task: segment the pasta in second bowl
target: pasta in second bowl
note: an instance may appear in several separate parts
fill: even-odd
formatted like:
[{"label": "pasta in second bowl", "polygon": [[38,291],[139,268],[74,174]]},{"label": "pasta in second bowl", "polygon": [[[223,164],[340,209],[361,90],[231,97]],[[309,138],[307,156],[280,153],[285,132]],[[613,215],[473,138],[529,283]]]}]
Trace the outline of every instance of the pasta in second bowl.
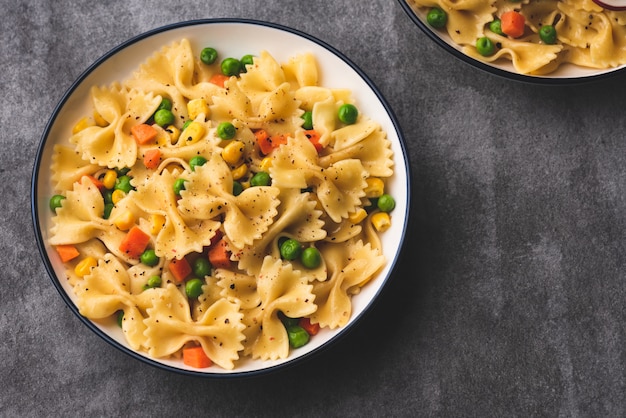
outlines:
[{"label": "pasta in second bowl", "polygon": [[65,302],[90,329],[121,350],[152,365],[187,374],[207,376],[240,376],[272,370],[309,356],[344,334],[370,307],[393,272],[406,235],[410,197],[409,163],[395,115],[370,80],[340,52],[305,34],[273,24],[247,20],[218,19],[187,22],[160,28],[129,40],[97,61],[78,79],[58,105],[44,133],[34,171],[32,190],[33,219],[44,264]]},{"label": "pasta in second bowl", "polygon": [[491,2],[450,2],[446,0],[399,0],[406,13],[425,34],[453,55],[478,68],[503,77],[526,82],[545,84],[567,84],[595,80],[618,74],[626,68],[626,12],[605,9],[591,0],[525,0],[519,1],[499,0]]}]

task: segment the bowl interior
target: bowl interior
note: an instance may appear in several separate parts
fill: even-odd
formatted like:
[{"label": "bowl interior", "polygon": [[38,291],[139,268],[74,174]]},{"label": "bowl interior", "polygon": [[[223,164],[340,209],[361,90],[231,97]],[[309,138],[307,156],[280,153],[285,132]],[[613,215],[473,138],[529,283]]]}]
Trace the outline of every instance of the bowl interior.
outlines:
[{"label": "bowl interior", "polygon": [[[270,370],[308,356],[346,332],[362,315],[376,298],[391,275],[404,240],[410,200],[410,180],[408,159],[399,126],[389,106],[370,80],[342,54],[323,42],[292,29],[268,23],[248,20],[219,19],[186,22],[157,29],[134,38],[117,47],[98,60],[79,77],[59,103],[50,119],[43,135],[34,169],[32,189],[33,220],[43,260],[53,282],[68,305],[86,325],[107,341],[123,351],[153,365],[184,373],[203,375],[242,375]],[[389,192],[397,199],[391,228],[382,235],[382,242],[387,263],[383,270],[353,298],[353,314],[347,326],[336,330],[323,329],[308,345],[293,351],[287,359],[275,361],[256,361],[246,359],[237,363],[235,370],[225,370],[215,366],[208,369],[191,369],[176,359],[163,360],[153,359],[131,349],[126,342],[119,327],[111,321],[91,321],[78,314],[72,289],[64,278],[64,268],[57,255],[48,243],[52,216],[47,204],[51,194],[50,171],[53,147],[59,143],[67,143],[74,123],[90,109],[89,90],[94,85],[101,86],[124,80],[150,56],[163,47],[182,38],[188,38],[195,51],[200,51],[204,46],[211,45],[234,56],[257,54],[263,50],[270,52],[278,62],[283,62],[296,53],[311,52],[317,57],[320,70],[320,86],[350,89],[362,113],[379,122],[391,141],[395,166]]]}]

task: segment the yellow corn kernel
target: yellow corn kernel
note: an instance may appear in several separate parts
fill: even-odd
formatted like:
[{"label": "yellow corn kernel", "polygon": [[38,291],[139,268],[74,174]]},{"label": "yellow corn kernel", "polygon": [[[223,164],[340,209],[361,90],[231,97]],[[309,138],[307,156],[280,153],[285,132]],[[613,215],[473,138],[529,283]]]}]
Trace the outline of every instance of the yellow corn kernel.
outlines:
[{"label": "yellow corn kernel", "polygon": [[384,182],[379,178],[374,177],[366,178],[367,186],[364,190],[367,198],[376,198],[381,196],[384,192]]},{"label": "yellow corn kernel", "polygon": [[358,208],[354,213],[350,213],[349,215],[349,219],[353,224],[357,224],[364,220],[367,216],[367,213],[365,209],[361,208]]},{"label": "yellow corn kernel", "polygon": [[[171,141],[171,143],[176,143],[180,136],[180,131],[177,127],[173,125],[170,125],[164,130],[169,133]],[[165,145],[158,142],[163,139],[160,135],[157,138],[157,144],[160,145]]]},{"label": "yellow corn kernel", "polygon": [[180,137],[181,140],[185,141],[183,145],[193,144],[194,143],[201,139],[205,132],[204,126],[198,122],[194,121],[193,120],[181,134]]},{"label": "yellow corn kernel", "polygon": [[240,165],[231,172],[232,176],[234,180],[238,180],[242,178],[247,174],[248,170],[248,168],[246,164],[245,163]]},{"label": "yellow corn kernel", "polygon": [[391,225],[391,219],[389,214],[385,212],[377,212],[371,216],[371,222],[375,229],[379,232],[383,232],[387,230]]},{"label": "yellow corn kernel", "polygon": [[206,101],[201,98],[197,98],[199,99],[195,99],[188,101],[187,108],[189,119],[193,120],[202,113],[207,117],[209,116],[209,107]]},{"label": "yellow corn kernel", "polygon": [[96,125],[100,127],[104,127],[108,126],[108,122],[96,111],[94,110],[93,114],[93,118],[95,122]]},{"label": "yellow corn kernel", "polygon": [[117,216],[116,216],[113,222],[115,226],[119,229],[123,231],[127,231],[133,226],[135,222],[135,218],[133,214],[130,210],[127,210]]},{"label": "yellow corn kernel", "polygon": [[93,122],[88,119],[87,117],[83,117],[75,124],[72,130],[72,133],[75,134],[81,131],[90,126],[93,126]]},{"label": "yellow corn kernel", "polygon": [[233,166],[240,162],[243,156],[245,146],[243,142],[239,141],[232,141],[222,150],[221,155],[225,162]]},{"label": "yellow corn kernel", "polygon": [[124,191],[117,189],[112,192],[111,200],[114,205],[116,204],[127,195],[126,194]]},{"label": "yellow corn kernel", "polygon": [[90,271],[92,268],[97,266],[97,261],[93,256],[88,256],[80,261],[75,267],[74,271],[77,276],[83,277],[90,273]]},{"label": "yellow corn kernel", "polygon": [[115,185],[115,183],[117,179],[117,174],[115,170],[107,170],[102,180],[103,185],[108,189],[112,189]]},{"label": "yellow corn kernel", "polygon": [[269,169],[272,165],[272,161],[273,161],[271,157],[264,157],[260,164],[260,170],[262,171],[269,172]]},{"label": "yellow corn kernel", "polygon": [[163,215],[157,214],[152,214],[150,217],[151,226],[150,229],[150,233],[153,235],[157,235],[165,225],[165,218]]}]

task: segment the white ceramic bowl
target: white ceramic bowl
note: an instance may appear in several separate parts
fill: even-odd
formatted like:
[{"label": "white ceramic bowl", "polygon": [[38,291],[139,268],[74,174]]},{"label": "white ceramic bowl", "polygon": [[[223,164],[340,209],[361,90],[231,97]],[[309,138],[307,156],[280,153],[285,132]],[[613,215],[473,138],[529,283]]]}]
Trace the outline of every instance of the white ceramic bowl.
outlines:
[{"label": "white ceramic bowl", "polygon": [[528,75],[518,73],[509,60],[501,60],[491,63],[480,61],[463,53],[460,46],[452,41],[446,31],[433,29],[426,21],[426,13],[413,9],[407,0],[399,0],[400,4],[411,19],[426,35],[445,50],[461,60],[477,68],[502,77],[514,80],[538,84],[550,84],[554,85],[565,84],[573,84],[592,81],[616,75],[626,70],[626,65],[605,69],[598,69],[586,68],[570,64],[561,65],[556,71],[546,75]]},{"label": "white ceramic bowl", "polygon": [[[282,26],[265,22],[236,19],[213,19],[184,22],[156,29],[133,38],[116,47],[95,62],[79,77],[59,102],[45,128],[38,151],[32,178],[32,215],[41,256],[54,285],[68,306],[84,324],[106,341],[126,353],[151,365],[186,374],[218,377],[250,375],[277,369],[308,357],[346,333],[371,306],[393,273],[406,235],[410,201],[410,171],[407,153],[400,128],[391,109],[371,80],[345,56],[331,46],[304,33]],[[263,361],[246,360],[238,362],[234,370],[225,370],[215,366],[205,369],[191,369],[178,360],[162,360],[149,358],[145,353],[135,351],[128,346],[119,327],[113,324],[96,323],[85,318],[79,314],[72,289],[64,278],[63,267],[56,253],[48,243],[52,215],[48,203],[51,194],[50,173],[52,150],[55,143],[66,141],[73,125],[90,108],[89,89],[95,85],[106,85],[126,79],[146,59],[164,46],[182,38],[189,39],[193,48],[199,51],[203,46],[211,45],[234,56],[257,54],[262,50],[268,50],[280,63],[299,52],[311,52],[317,57],[321,72],[321,86],[348,88],[352,91],[361,112],[379,121],[391,141],[395,165],[389,191],[395,198],[396,202],[391,229],[384,233],[382,239],[387,264],[382,271],[353,298],[353,314],[347,326],[334,330],[324,329],[305,346],[291,352],[287,360]]]}]

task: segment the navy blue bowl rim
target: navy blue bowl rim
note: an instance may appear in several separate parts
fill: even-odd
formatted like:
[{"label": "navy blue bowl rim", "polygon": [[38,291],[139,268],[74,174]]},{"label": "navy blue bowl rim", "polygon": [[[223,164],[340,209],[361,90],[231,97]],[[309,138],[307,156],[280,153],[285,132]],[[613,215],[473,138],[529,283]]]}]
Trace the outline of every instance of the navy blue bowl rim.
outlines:
[{"label": "navy blue bowl rim", "polygon": [[511,72],[490,65],[484,62],[475,59],[463,53],[446,42],[439,36],[422,20],[416,14],[406,0],[398,0],[401,6],[412,21],[419,27],[421,31],[442,48],[465,63],[484,71],[506,79],[532,84],[547,85],[574,85],[603,80],[617,75],[623,73],[626,68],[594,75],[579,77],[545,77],[528,75]]},{"label": "navy blue bowl rim", "polygon": [[[31,187],[31,213],[37,245],[46,270],[53,284],[68,307],[86,326],[105,341],[123,352],[140,361],[163,370],[196,377],[226,379],[256,377],[287,368],[308,360],[326,350],[345,337],[372,309],[393,276],[404,251],[407,232],[409,228],[409,214],[411,206],[411,167],[409,163],[409,156],[401,127],[392,109],[375,84],[359,67],[340,51],[323,41],[311,35],[296,29],[276,23],[251,19],[233,18],[208,18],[206,19],[188,20],[166,25],[144,32],[121,43],[103,55],[87,68],[73,83],[56,106],[43,132],[37,151],[32,174]],[[323,345],[303,355],[280,364],[256,370],[224,373],[205,372],[182,369],[164,364],[140,354],[120,344],[79,313],[78,309],[61,285],[48,256],[42,235],[38,210],[38,183],[40,175],[42,156],[45,150],[51,128],[67,100],[86,77],[107,60],[122,50],[146,38],[175,29],[207,24],[243,24],[264,26],[300,36],[321,46],[341,59],[353,69],[373,91],[387,112],[398,136],[407,172],[407,182],[406,186],[407,202],[405,217],[406,221],[400,239],[398,255],[391,261],[389,273],[372,299],[358,316]]]}]

